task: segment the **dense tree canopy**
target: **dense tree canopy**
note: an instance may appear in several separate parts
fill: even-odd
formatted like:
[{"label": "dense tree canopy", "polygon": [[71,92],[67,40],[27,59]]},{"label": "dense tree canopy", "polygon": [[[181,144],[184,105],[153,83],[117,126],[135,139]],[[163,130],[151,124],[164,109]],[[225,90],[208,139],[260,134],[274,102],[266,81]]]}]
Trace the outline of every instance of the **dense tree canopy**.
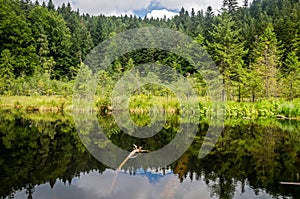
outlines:
[{"label": "dense tree canopy", "polygon": [[[192,37],[207,49],[223,76],[227,99],[240,101],[247,100],[254,101],[263,98],[281,97],[291,99],[300,96],[295,92],[300,87],[298,74],[299,70],[300,45],[300,2],[296,0],[255,0],[249,5],[248,1],[244,1],[242,7],[239,7],[236,0],[223,0],[221,12],[214,11],[210,5],[205,11],[190,10],[181,9],[178,15],[170,19],[141,18],[134,16],[93,16],[72,10],[70,3],[57,6],[50,1],[41,5],[37,2],[33,3],[29,0],[0,0],[0,71],[1,81],[0,90],[1,94],[27,94],[20,92],[25,87],[24,83],[20,86],[14,86],[20,82],[37,82],[46,76],[50,80],[71,81],[75,78],[81,63],[92,48],[113,35],[129,29],[150,26],[169,28],[180,31]],[[137,52],[129,53],[115,61],[109,73],[110,79],[116,79],[125,70],[130,58],[131,66],[152,61],[170,65],[184,75],[194,73],[188,62],[173,54],[150,49]],[[29,93],[43,94],[43,92],[33,91]]]}]

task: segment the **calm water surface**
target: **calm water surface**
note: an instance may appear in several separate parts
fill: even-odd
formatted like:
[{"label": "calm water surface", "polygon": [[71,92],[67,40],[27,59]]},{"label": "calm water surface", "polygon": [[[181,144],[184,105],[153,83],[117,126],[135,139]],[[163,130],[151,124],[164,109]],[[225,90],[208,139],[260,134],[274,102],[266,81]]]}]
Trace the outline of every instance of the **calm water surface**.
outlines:
[{"label": "calm water surface", "polygon": [[[169,199],[180,198],[184,199],[207,198],[237,198],[300,198],[300,186],[279,185],[279,181],[294,182],[299,182],[300,164],[300,122],[262,119],[254,121],[242,120],[226,120],[225,128],[214,150],[204,159],[197,159],[198,152],[202,144],[202,139],[208,128],[208,124],[200,119],[198,134],[190,148],[176,161],[164,168],[148,168],[146,164],[139,168],[133,168],[129,161],[121,172],[117,172],[93,158],[82,144],[74,126],[73,117],[57,114],[40,114],[1,110],[0,115],[0,198],[71,199],[94,198],[101,199]],[[164,129],[151,139],[137,139],[121,132],[116,125],[112,117],[99,117],[99,122],[105,127],[112,142],[121,147],[130,151],[133,143],[151,150],[162,147],[176,135],[178,128],[178,119],[176,115],[169,117]],[[142,123],[147,123],[147,117],[136,116],[135,121]]]}]

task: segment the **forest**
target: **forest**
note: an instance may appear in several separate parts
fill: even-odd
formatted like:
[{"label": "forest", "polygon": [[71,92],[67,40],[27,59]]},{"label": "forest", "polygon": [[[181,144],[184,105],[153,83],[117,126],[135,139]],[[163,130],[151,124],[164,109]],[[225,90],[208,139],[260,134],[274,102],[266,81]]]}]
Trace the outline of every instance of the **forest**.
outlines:
[{"label": "forest", "polygon": [[[99,71],[97,75],[98,83],[96,90],[95,106],[97,110],[97,120],[111,142],[128,151],[132,150],[132,143],[155,152],[172,141],[182,130],[182,124],[187,126],[196,122],[198,130],[193,142],[187,151],[170,166],[181,182],[186,179],[191,182],[204,179],[212,194],[221,198],[233,198],[236,187],[251,187],[257,196],[261,190],[265,190],[275,197],[297,197],[300,192],[296,187],[282,186],[278,182],[299,182],[300,170],[300,138],[299,134],[300,104],[300,0],[244,0],[241,6],[237,0],[223,0],[221,10],[215,10],[210,6],[203,10],[181,8],[180,12],[172,18],[166,17],[159,19],[126,15],[118,16],[92,15],[73,9],[70,3],[56,5],[50,0],[41,4],[38,0],[0,0],[0,146],[1,150],[0,163],[0,198],[10,196],[24,189],[30,197],[38,186],[47,183],[53,188],[58,179],[69,184],[83,172],[97,171],[102,174],[108,167],[101,163],[90,154],[82,138],[100,138],[90,133],[96,128],[85,121],[93,121],[84,114],[89,111],[80,110],[72,112],[76,82],[79,74],[89,75],[91,71],[83,64],[91,51],[101,43],[125,31],[145,27],[159,27],[177,31],[189,36],[206,50],[213,60],[222,77],[226,96],[226,118],[223,122],[224,127],[213,150],[203,160],[198,157],[199,151],[204,144],[208,145],[212,143],[204,139],[210,125],[214,122],[211,118],[211,102],[208,98],[207,86],[200,72],[194,69],[191,63],[176,54],[157,49],[143,49],[128,53],[116,58],[106,70]],[[181,106],[170,89],[155,85],[147,85],[139,89],[130,99],[130,118],[140,127],[148,126],[153,122],[165,122],[165,126],[159,133],[148,139],[134,137],[124,132],[116,121],[115,115],[106,114],[111,105],[110,96],[115,85],[125,72],[139,65],[153,63],[169,66],[191,82],[199,97],[199,113],[190,111],[189,107]],[[163,107],[164,114],[147,110],[154,104]],[[95,142],[99,148],[106,148],[109,142],[100,139]],[[75,119],[80,120],[85,131],[81,136]],[[116,153],[111,153],[113,159],[120,159]],[[142,162],[145,166],[153,164],[148,162]],[[184,119],[183,115],[194,115]],[[194,99],[189,99],[192,105]],[[194,189],[187,186],[187,190]]]},{"label": "forest", "polygon": [[[211,6],[204,10],[186,10],[182,8],[177,16],[170,19],[166,18],[158,19],[123,15],[119,17],[100,15],[94,16],[72,9],[70,3],[57,6],[50,0],[46,3],[33,2],[29,0],[0,0],[0,95],[5,96],[58,96],[72,96],[72,90],[77,73],[88,53],[99,44],[112,36],[130,29],[144,27],[161,27],[179,31],[191,37],[197,42],[202,45],[212,58],[223,77],[228,101],[253,102],[264,100],[282,99],[288,101],[300,97],[300,47],[300,0],[255,0],[250,3],[245,0],[242,6],[238,6],[237,0],[224,0],[221,10],[213,10]],[[199,95],[204,96],[203,88],[205,83],[196,71],[192,70],[190,64],[184,59],[173,54],[161,52],[154,49],[149,49],[143,52],[129,53],[115,60],[109,70],[103,72],[101,78],[103,90],[109,89],[126,69],[136,65],[155,61],[172,67],[198,85]],[[157,90],[156,95],[164,96],[164,90]],[[146,94],[148,89],[143,89],[142,93]]]}]

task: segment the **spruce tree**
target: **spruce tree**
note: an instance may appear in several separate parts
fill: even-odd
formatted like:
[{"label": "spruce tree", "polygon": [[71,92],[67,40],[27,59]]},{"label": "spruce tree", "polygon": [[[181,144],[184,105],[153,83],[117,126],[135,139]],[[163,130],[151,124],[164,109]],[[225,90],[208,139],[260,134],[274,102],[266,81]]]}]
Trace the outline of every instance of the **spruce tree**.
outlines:
[{"label": "spruce tree", "polygon": [[51,1],[53,0],[49,0],[47,6],[48,10],[55,10],[55,6],[53,2]]},{"label": "spruce tree", "polygon": [[222,9],[223,11],[227,11],[228,13],[233,14],[236,10],[237,12],[238,4],[237,0],[223,0],[223,4]]},{"label": "spruce tree", "polygon": [[272,24],[269,24],[262,35],[258,38],[254,45],[252,56],[255,57],[254,63],[252,65],[253,70],[256,70],[259,75],[259,77],[264,86],[262,96],[266,98],[272,97],[276,97],[278,93],[278,84],[277,80],[279,72],[279,66],[280,54],[278,48],[278,43],[274,29]]},{"label": "spruce tree", "polygon": [[[244,44],[241,40],[240,35],[240,29],[236,29],[236,25],[231,16],[225,11],[222,15],[218,17],[219,22],[218,25],[214,25],[214,29],[212,33],[211,31],[212,42],[208,42],[208,50],[210,54],[213,58],[223,77],[223,83],[227,91],[230,98],[237,97],[239,101],[241,97],[243,81],[241,70],[244,65],[243,57],[247,51],[244,48]],[[225,90],[222,95],[225,99]]]},{"label": "spruce tree", "polygon": [[206,11],[205,13],[204,24],[203,31],[203,35],[207,41],[211,42],[212,40],[211,34],[210,33],[213,29],[213,25],[215,21],[215,16],[213,10],[211,6],[209,6]]},{"label": "spruce tree", "polygon": [[286,75],[284,85],[286,85],[286,88],[283,90],[286,92],[284,92],[289,99],[292,99],[300,96],[299,92],[300,88],[300,60],[295,51],[293,51],[289,53],[286,60],[285,59]]}]

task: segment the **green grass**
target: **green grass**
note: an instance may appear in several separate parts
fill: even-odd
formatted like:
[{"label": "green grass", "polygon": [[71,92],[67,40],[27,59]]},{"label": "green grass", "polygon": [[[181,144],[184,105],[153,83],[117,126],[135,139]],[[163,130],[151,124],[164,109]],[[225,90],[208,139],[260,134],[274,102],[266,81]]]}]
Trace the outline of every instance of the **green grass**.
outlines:
[{"label": "green grass", "polygon": [[56,112],[60,111],[71,104],[71,99],[59,96],[1,96],[0,99],[0,107],[3,108],[10,108],[21,109],[29,111],[51,112]]},{"label": "green grass", "polygon": [[290,117],[299,117],[300,115],[300,99],[295,99],[292,101],[283,101],[279,104],[278,109],[278,113],[285,116]]},{"label": "green grass", "polygon": [[[250,119],[264,117],[274,117],[281,116],[293,119],[300,119],[300,99],[294,99],[293,101],[279,100],[262,100],[254,103],[248,102],[226,102],[226,118],[248,118]],[[188,107],[195,103],[199,105],[201,115],[204,116],[212,111],[211,108],[211,102],[205,98],[191,98],[186,100],[183,105],[176,97],[172,96],[167,97],[157,96],[135,95],[129,99],[129,109],[132,114],[148,114],[150,109],[155,107],[155,111],[164,111],[169,114],[175,114],[181,111],[185,111],[182,105]],[[7,108],[22,109],[28,111],[51,112],[59,112],[63,110],[69,112],[72,108],[72,97],[52,96],[0,96],[0,108]],[[102,106],[111,107],[110,102],[102,99],[97,98],[95,101],[95,111],[99,111]]]}]

